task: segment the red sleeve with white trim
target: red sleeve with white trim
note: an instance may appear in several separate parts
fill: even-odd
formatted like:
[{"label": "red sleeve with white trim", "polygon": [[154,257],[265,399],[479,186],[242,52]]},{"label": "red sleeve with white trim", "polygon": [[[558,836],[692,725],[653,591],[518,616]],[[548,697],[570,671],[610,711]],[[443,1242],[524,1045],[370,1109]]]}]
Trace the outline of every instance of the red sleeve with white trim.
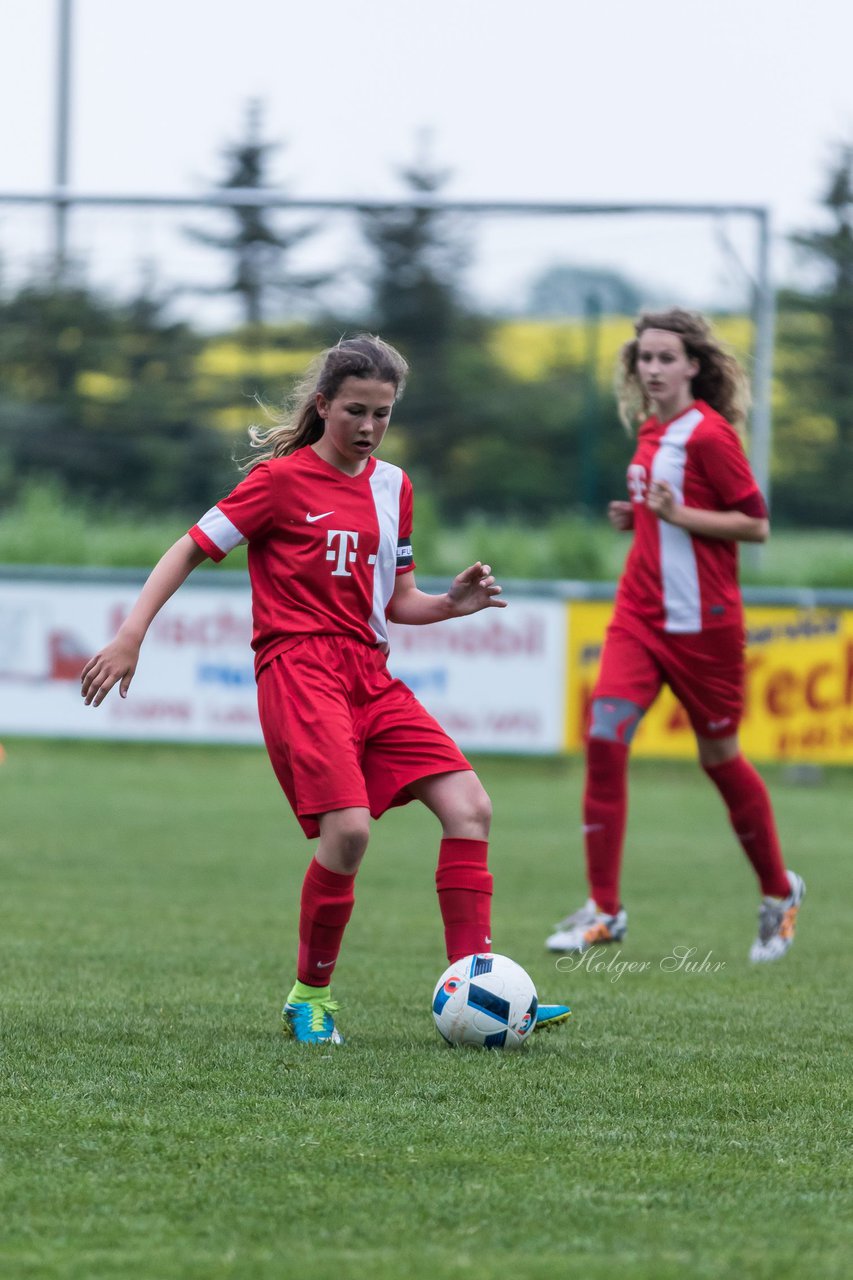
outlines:
[{"label": "red sleeve with white trim", "polygon": [[262,538],[272,529],[272,476],[268,463],[259,463],[229,495],[207,511],[188,532],[203,551],[215,561],[220,561],[237,545]]}]

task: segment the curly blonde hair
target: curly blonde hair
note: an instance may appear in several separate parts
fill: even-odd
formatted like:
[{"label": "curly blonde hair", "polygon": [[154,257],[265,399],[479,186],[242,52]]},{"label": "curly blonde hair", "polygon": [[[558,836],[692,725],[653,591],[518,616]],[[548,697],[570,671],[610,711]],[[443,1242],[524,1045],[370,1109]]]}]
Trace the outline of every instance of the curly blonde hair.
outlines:
[{"label": "curly blonde hair", "polygon": [[331,401],[346,378],[372,379],[391,384],[395,390],[395,401],[403,394],[409,365],[396,349],[375,335],[363,334],[352,338],[346,338],[324,351],[311,362],[305,374],[296,385],[281,415],[272,427],[264,428],[253,424],[249,429],[250,444],[254,452],[240,469],[247,472],[260,462],[273,458],[286,456],[321,439],[326,424],[317,411],[316,400],[318,392]]},{"label": "curly blonde hair", "polygon": [[703,400],[726,419],[738,431],[743,432],[750,400],[749,385],[745,372],[733,354],[723,348],[705,319],[700,313],[678,308],[672,308],[662,312],[643,312],[635,323],[635,337],[622,346],[616,372],[615,387],[621,420],[630,434],[636,424],[650,415],[651,403],[642,386],[637,371],[639,337],[648,329],[662,330],[679,335],[688,357],[699,361],[699,370],[691,382],[694,398]]}]

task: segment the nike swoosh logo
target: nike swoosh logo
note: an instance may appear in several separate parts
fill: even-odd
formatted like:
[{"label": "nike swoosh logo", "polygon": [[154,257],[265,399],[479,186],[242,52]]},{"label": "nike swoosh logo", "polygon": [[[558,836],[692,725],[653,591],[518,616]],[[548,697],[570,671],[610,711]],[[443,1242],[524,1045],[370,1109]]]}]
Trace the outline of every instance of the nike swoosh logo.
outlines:
[{"label": "nike swoosh logo", "polygon": [[492,941],[491,937],[489,936],[490,937],[485,937],[484,942],[488,945],[490,945]]},{"label": "nike swoosh logo", "polygon": [[330,962],[316,962],[316,967],[321,968],[330,967],[335,964],[335,960]]},{"label": "nike swoosh logo", "polygon": [[333,511],[329,511],[316,515],[306,514],[306,522],[313,523],[335,513]]}]

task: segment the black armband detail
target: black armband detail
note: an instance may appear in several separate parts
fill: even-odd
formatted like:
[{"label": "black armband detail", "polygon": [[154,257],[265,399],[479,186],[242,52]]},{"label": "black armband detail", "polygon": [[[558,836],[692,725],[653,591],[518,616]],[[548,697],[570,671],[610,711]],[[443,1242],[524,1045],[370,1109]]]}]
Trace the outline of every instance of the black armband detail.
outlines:
[{"label": "black armband detail", "polygon": [[400,538],[397,543],[396,564],[397,569],[406,568],[411,566],[413,559],[413,550],[410,538]]}]

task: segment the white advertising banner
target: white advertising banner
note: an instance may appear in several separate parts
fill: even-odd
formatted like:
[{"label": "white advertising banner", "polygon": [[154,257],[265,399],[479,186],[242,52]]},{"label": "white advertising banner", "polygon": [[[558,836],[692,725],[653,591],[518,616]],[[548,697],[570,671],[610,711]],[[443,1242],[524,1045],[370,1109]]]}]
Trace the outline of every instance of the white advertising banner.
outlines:
[{"label": "white advertising banner", "polygon": [[[99,708],[85,707],[80,696],[80,673],[87,659],[113,635],[138,594],[139,583],[0,579],[0,734],[260,744],[252,657],[249,585],[218,585],[212,576],[186,584],[163,609],[149,631],[129,696],[122,700],[115,689]],[[424,627],[392,627],[390,665],[465,750],[548,753],[564,749],[566,606],[560,602],[524,600],[471,617]]]},{"label": "white advertising banner", "polygon": [[512,600],[506,610],[490,609],[467,618],[421,627],[391,626],[389,666],[413,691],[463,749],[512,753],[556,753],[563,750],[565,738],[564,706],[559,702],[565,688],[565,656],[559,650],[566,642],[568,610],[564,602]]},{"label": "white advertising banner", "polygon": [[99,708],[84,706],[80,693],[80,675],[86,660],[114,635],[138,594],[139,585],[0,581],[0,732],[58,736],[242,743],[261,741],[256,709],[252,656],[249,590],[186,586],[164,607],[149,631],[129,696],[122,700],[115,689]]}]

